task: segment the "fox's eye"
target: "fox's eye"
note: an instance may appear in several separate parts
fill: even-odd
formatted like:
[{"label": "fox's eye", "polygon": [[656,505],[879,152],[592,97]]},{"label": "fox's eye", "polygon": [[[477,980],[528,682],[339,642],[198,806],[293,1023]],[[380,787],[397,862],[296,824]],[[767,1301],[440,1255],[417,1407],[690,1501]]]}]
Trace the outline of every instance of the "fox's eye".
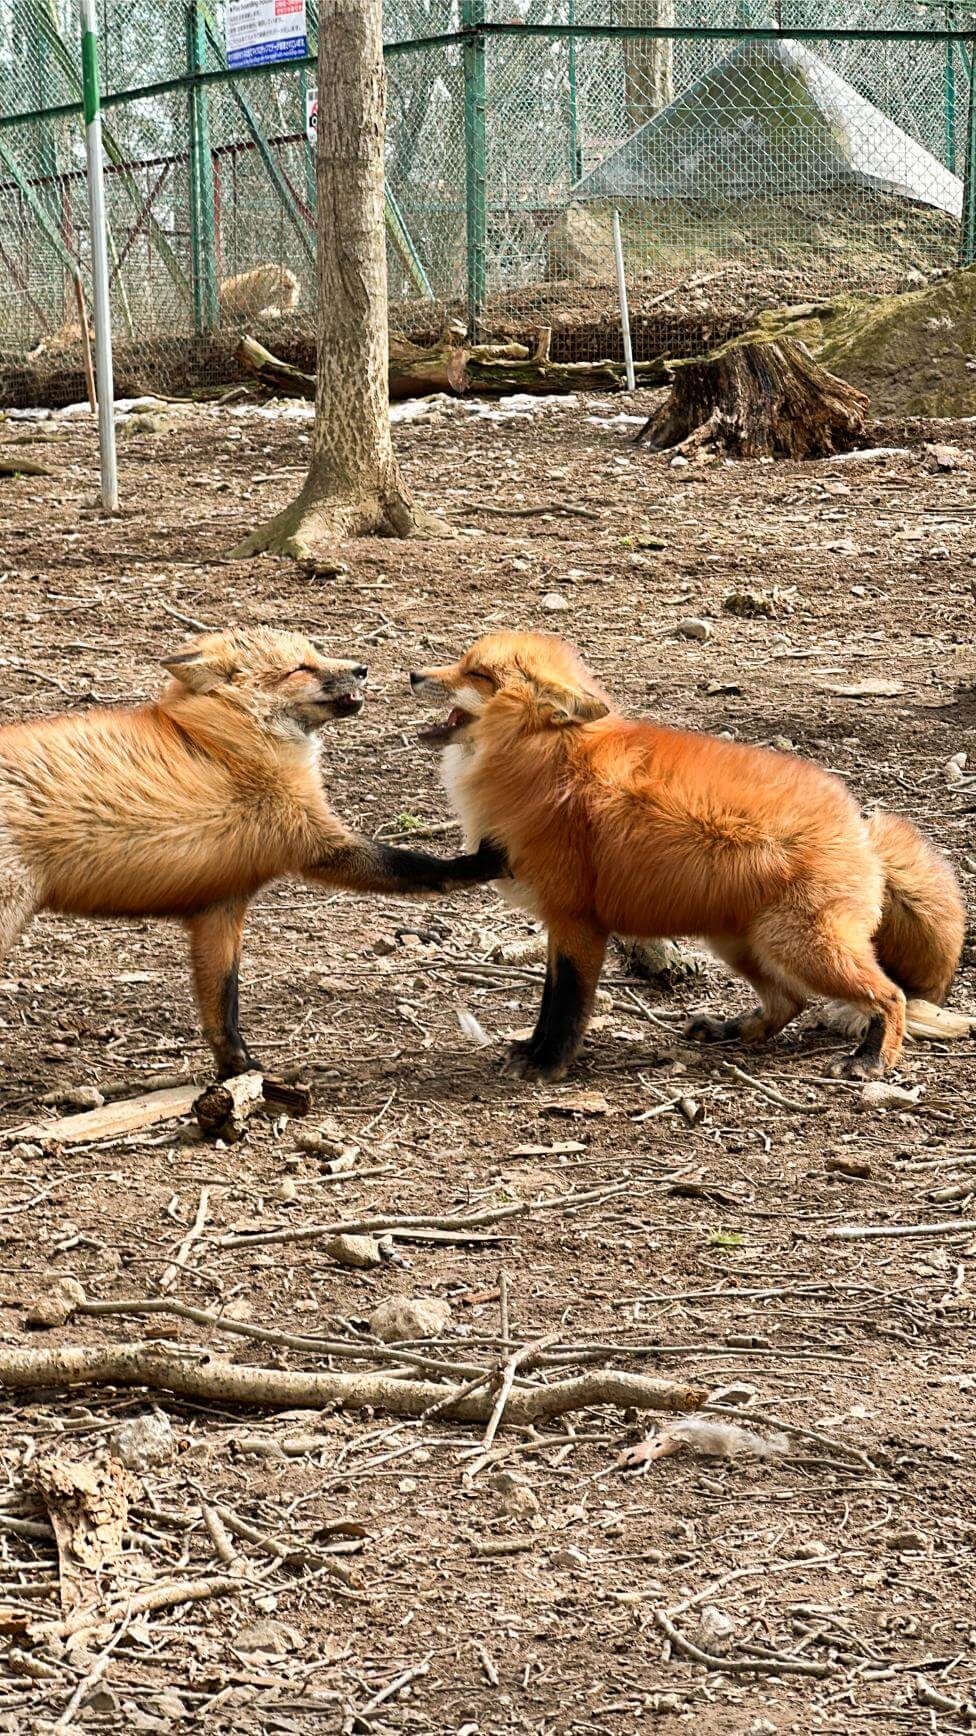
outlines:
[{"label": "fox's eye", "polygon": [[477,682],[482,682],[494,689],[496,685],[494,678],[485,672],[480,670],[468,670],[468,678]]},{"label": "fox's eye", "polygon": [[291,674],[300,673],[315,675],[319,673],[315,667],[307,664],[302,664],[290,672]]}]

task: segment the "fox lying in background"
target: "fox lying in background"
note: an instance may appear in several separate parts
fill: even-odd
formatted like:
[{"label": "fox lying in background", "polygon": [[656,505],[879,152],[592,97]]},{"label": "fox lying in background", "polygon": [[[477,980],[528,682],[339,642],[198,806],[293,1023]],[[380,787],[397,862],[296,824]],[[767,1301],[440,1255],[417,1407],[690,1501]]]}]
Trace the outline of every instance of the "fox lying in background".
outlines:
[{"label": "fox lying in background", "polygon": [[[698,935],[759,993],[760,1007],[735,1019],[694,1019],[687,1033],[707,1041],[765,1041],[779,1032],[812,997],[829,997],[854,1007],[867,1019],[863,1039],[843,1068],[852,1077],[878,1077],[899,1058],[906,1029],[906,995],[941,1004],[958,965],[965,929],[964,905],[952,870],[908,821],[881,812],[866,821],[840,780],[802,759],[620,716],[570,646],[553,635],[501,633],[483,637],[453,666],[412,673],[414,693],[451,699],[451,715],[421,738],[444,747],[444,780],[469,839],[490,838],[503,847],[521,899],[548,927],[548,968],[540,1015],[532,1037],[509,1050],[508,1070],[525,1078],[558,1079],[565,1075],[587,1028],[609,934],[648,937]],[[954,1019],[929,1006],[919,1023]]]},{"label": "fox lying in background", "polygon": [[188,931],[195,990],[203,1027],[223,1077],[254,1065],[238,1025],[238,970],[247,906],[259,889],[277,877],[292,876],[365,893],[416,894],[484,881],[503,869],[496,850],[443,861],[419,852],[386,848],[352,832],[331,812],[321,781],[315,732],[328,720],[358,713],[368,669],[358,663],[328,659],[300,634],[258,630],[205,636],[163,663],[173,677],[157,703],[135,708],[62,715],[0,728],[0,959],[9,951],[31,916],[39,910],[94,916],[156,916],[182,919]]}]

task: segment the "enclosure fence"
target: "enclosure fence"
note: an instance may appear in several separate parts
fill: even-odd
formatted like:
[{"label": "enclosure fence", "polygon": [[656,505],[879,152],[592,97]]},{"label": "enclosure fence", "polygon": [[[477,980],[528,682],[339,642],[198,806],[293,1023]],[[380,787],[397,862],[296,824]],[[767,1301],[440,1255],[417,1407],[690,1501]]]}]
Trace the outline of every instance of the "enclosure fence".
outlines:
[{"label": "enclosure fence", "polygon": [[[698,351],[772,307],[854,291],[895,292],[976,257],[976,129],[972,75],[976,3],[836,0],[514,0],[447,0],[395,0],[385,15],[388,104],[386,227],[393,329],[431,340],[451,316],[480,338],[522,337],[550,325],[555,359],[620,355],[611,227],[619,210],[637,358]],[[269,67],[227,69],[222,7],[197,0],[100,1],[112,312],[122,387],[175,389],[229,377],[237,334],[250,329],[286,358],[311,364],[314,326],[315,164],[306,126],[316,55]],[[81,115],[80,33],[75,0],[0,0],[0,403],[57,374],[67,392],[81,364],[77,280],[87,287],[90,257]]]}]

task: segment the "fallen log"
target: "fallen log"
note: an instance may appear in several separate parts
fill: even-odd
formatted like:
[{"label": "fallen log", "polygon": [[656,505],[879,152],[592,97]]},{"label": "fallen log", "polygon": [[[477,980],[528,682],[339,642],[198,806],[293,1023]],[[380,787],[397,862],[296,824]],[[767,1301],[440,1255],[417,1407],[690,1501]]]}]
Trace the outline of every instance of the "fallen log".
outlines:
[{"label": "fallen log", "polygon": [[821,367],[802,344],[781,336],[768,336],[754,332],[730,341],[708,355],[670,362],[672,388],[669,397],[648,419],[636,437],[637,444],[646,438],[655,449],[683,452],[713,445],[741,458],[766,456],[797,459],[819,458],[850,450],[864,437],[869,400],[866,395]]},{"label": "fallen log", "polygon": [[469,389],[480,394],[501,396],[522,393],[546,395],[593,391],[615,391],[621,388],[623,370],[611,361],[560,363],[534,360],[492,359],[480,360],[469,356],[466,372]]},{"label": "fallen log", "polygon": [[[545,360],[547,342],[544,333],[535,357],[487,353],[492,346],[481,346],[476,354],[457,344],[444,344],[428,351],[401,339],[390,339],[389,389],[391,400],[425,396],[439,391],[457,397],[470,392],[491,396],[503,396],[521,392],[545,395],[592,391],[617,391],[623,384],[623,369],[612,361],[555,363]],[[244,336],[235,352],[239,363],[276,394],[315,400],[315,377],[279,359],[253,338]],[[641,384],[661,384],[660,364],[652,364],[645,372]]]},{"label": "fallen log", "polygon": [[[390,340],[389,393],[393,401],[442,392],[461,396],[466,389],[465,370],[466,351],[456,346],[447,345],[431,350],[424,350],[403,340]],[[315,377],[277,358],[255,339],[244,335],[237,346],[236,360],[277,394],[315,400]]]}]

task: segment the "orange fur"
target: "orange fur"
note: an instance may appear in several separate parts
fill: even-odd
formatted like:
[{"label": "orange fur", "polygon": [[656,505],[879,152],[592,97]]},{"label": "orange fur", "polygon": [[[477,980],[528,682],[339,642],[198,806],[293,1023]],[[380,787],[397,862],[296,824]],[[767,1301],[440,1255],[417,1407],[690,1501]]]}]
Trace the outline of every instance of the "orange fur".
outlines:
[{"label": "orange fur", "polygon": [[[514,878],[550,931],[550,986],[534,1039],[512,1058],[517,1072],[557,1078],[566,1070],[588,1020],[607,938],[612,933],[653,937],[700,935],[759,992],[761,1007],[738,1021],[696,1021],[695,1035],[760,1041],[773,1035],[815,994],[851,1003],[869,1017],[869,1032],[851,1070],[870,1075],[897,1061],[905,1033],[905,996],[901,985],[945,993],[959,954],[961,902],[950,870],[906,823],[879,817],[867,824],[840,779],[796,758],[616,714],[572,648],[550,634],[495,634],[480,640],[457,665],[417,673],[410,679],[419,693],[447,693],[458,702],[451,726],[429,734],[447,748],[445,778],[470,837],[491,836],[505,848]],[[567,1035],[560,1054],[553,1026],[559,959],[564,959],[563,1005],[580,1003],[575,1036]]]},{"label": "orange fur", "polygon": [[362,665],[329,659],[300,634],[255,631],[207,636],[165,663],[173,678],[155,705],[59,716],[0,728],[0,959],[37,909],[80,915],[176,917],[187,923],[201,1021],[223,1072],[238,1070],[250,1060],[237,1026],[237,970],[247,906],[257,890],[279,876],[295,876],[361,891],[416,892],[444,889],[456,867],[459,882],[486,878],[473,858],[449,865],[415,852],[389,850],[350,831],[331,811],[321,781],[315,732],[329,719],[359,711],[366,671]]}]

